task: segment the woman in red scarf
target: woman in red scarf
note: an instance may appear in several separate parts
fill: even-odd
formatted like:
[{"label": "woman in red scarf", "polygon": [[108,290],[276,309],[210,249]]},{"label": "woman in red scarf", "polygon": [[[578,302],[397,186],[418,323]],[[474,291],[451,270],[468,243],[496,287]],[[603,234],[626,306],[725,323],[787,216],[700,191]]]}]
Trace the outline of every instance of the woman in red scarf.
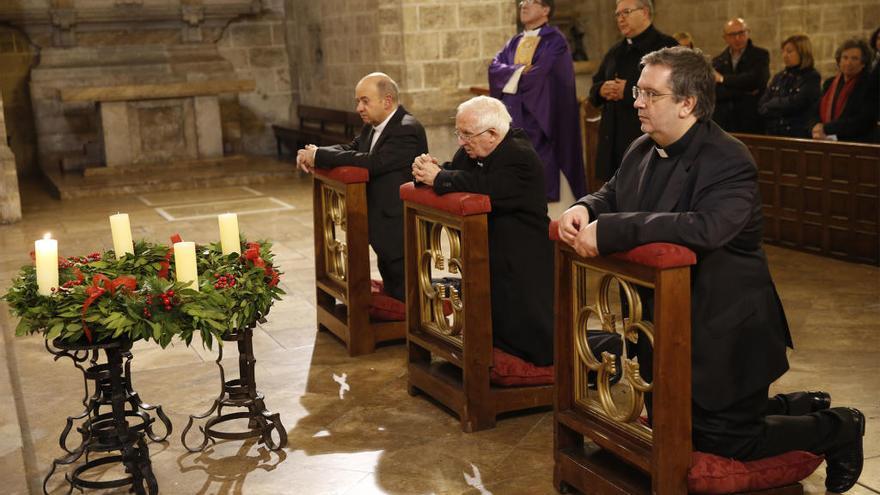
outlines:
[{"label": "woman in red scarf", "polygon": [[819,103],[818,112],[819,122],[812,127],[812,135],[814,139],[830,139],[834,140],[870,142],[872,129],[876,119],[878,94],[872,94],[867,68],[870,61],[870,51],[865,41],[857,39],[846,40],[836,51],[835,56],[839,70],[837,75],[825,81],[823,85],[823,95]]}]

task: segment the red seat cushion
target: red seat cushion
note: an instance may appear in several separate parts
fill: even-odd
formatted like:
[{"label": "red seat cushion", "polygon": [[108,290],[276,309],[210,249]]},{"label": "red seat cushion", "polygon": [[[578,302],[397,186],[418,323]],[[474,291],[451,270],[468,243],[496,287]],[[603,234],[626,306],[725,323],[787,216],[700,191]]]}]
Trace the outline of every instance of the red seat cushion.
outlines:
[{"label": "red seat cushion", "polygon": [[496,385],[506,386],[547,385],[554,383],[554,366],[539,367],[520,358],[507,353],[497,348],[493,348],[493,365],[490,371],[490,382]]},{"label": "red seat cushion", "polygon": [[371,280],[371,299],[369,313],[371,319],[381,321],[402,321],[406,319],[406,308],[404,303],[384,293],[384,286],[382,281]]},{"label": "red seat cushion", "polygon": [[763,490],[793,484],[807,477],[823,462],[824,458],[805,451],[791,451],[774,457],[744,462],[700,452],[692,452],[691,465],[688,472],[688,491],[692,493],[723,494]]}]

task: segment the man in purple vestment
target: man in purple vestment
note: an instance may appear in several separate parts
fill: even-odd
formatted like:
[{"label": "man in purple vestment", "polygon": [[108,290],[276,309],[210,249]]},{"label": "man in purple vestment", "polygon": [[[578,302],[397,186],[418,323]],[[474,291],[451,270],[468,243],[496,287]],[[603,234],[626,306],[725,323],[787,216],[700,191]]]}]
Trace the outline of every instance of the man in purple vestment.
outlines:
[{"label": "man in purple vestment", "polygon": [[543,163],[547,201],[560,201],[560,170],[564,174],[575,197],[586,194],[586,180],[584,170],[578,107],[572,58],[566,39],[559,29],[547,24],[554,10],[554,0],[523,0],[519,2],[521,20],[526,30],[514,36],[495,57],[489,67],[489,82],[491,95],[503,101],[513,119],[513,125],[524,129]]}]

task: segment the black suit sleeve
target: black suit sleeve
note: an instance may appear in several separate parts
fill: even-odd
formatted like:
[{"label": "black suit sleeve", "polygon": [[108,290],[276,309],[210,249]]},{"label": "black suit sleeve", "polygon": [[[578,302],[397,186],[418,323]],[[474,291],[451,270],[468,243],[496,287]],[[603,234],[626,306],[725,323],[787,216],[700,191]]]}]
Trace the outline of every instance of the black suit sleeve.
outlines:
[{"label": "black suit sleeve", "polygon": [[315,163],[318,168],[332,168],[340,166],[355,166],[369,169],[371,178],[379,176],[411,166],[413,158],[423,152],[421,142],[419,126],[414,124],[403,124],[394,128],[386,128],[384,132],[389,132],[387,137],[379,137],[383,142],[377,144],[378,148],[372,153],[364,151],[358,151],[360,139],[365,138],[363,133],[349,145],[337,145],[318,148],[316,155]]},{"label": "black suit sleeve", "polygon": [[705,180],[703,184],[697,183],[689,212],[647,212],[599,213],[597,229],[598,248],[601,254],[625,251],[644,244],[655,242],[667,242],[683,245],[699,252],[717,249],[732,240],[749,222],[756,199],[757,189],[757,170],[754,164],[740,154],[722,156],[709,165],[721,168]]},{"label": "black suit sleeve", "polygon": [[519,205],[523,196],[534,187],[535,174],[531,165],[524,161],[514,161],[507,163],[502,167],[490,168],[486,171],[477,168],[471,169],[456,169],[455,160],[451,163],[446,163],[435,178],[433,187],[435,192],[440,195],[452,192],[468,192],[489,195],[493,212],[513,211],[508,205]]},{"label": "black suit sleeve", "polygon": [[607,100],[600,95],[601,86],[607,81],[606,74],[608,70],[608,64],[613,63],[612,59],[615,55],[615,50],[613,48],[607,52],[600,66],[592,78],[592,85],[589,92],[589,102],[595,107],[601,107]]}]

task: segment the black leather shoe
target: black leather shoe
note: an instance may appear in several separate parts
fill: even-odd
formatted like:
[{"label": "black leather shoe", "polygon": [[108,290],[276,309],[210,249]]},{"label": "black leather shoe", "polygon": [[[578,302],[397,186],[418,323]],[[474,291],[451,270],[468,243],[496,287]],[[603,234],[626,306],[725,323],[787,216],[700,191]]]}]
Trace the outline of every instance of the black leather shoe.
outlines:
[{"label": "black leather shoe", "polygon": [[809,391],[804,393],[809,397],[810,403],[809,407],[811,412],[815,412],[827,409],[831,407],[831,397],[829,393],[822,391]]},{"label": "black leather shoe", "polygon": [[847,409],[852,415],[853,427],[859,432],[858,438],[826,455],[826,489],[831,492],[842,493],[852,488],[858,480],[863,468],[863,438],[865,430],[865,417],[859,410],[852,408]]}]

